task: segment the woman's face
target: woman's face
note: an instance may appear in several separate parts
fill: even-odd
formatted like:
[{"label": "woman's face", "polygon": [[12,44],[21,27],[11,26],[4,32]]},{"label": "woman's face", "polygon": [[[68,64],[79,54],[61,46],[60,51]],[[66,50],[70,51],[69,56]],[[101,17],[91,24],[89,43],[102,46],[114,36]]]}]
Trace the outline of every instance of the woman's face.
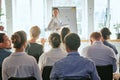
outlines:
[{"label": "woman's face", "polygon": [[56,9],[53,10],[53,14],[56,18],[57,17],[59,13],[60,12]]}]

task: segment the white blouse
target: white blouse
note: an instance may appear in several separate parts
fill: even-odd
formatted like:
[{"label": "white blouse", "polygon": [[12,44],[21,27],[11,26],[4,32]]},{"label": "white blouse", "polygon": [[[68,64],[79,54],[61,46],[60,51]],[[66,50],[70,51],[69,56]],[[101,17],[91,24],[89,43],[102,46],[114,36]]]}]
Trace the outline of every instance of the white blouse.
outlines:
[{"label": "white blouse", "polygon": [[34,57],[28,55],[24,52],[16,52],[18,53],[13,53],[8,57],[4,59],[2,66],[2,80],[8,80],[8,78],[13,77],[24,77],[33,76],[38,80],[42,80],[41,77],[40,71],[36,61]]}]

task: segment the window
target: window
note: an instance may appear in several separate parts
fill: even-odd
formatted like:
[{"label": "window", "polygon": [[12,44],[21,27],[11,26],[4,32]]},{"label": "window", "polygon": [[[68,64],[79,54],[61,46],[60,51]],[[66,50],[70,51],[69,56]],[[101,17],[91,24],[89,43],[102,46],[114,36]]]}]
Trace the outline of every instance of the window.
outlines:
[{"label": "window", "polygon": [[44,18],[43,11],[43,0],[35,0],[37,1],[31,0],[12,0],[13,2],[13,6],[12,4],[13,10],[13,32],[20,30],[24,30],[29,36],[29,30],[32,26],[36,25],[40,27],[42,32],[44,28],[43,23],[43,16]]},{"label": "window", "polygon": [[94,4],[94,31],[98,31],[102,28],[106,26],[106,21],[107,23],[106,19],[107,21],[107,0],[93,0],[95,1]]},{"label": "window", "polygon": [[1,16],[0,21],[0,25],[3,25],[5,29],[6,32],[6,13],[5,4],[5,0],[1,0],[1,5],[2,3],[1,8],[1,14],[0,18]]},{"label": "window", "polygon": [[120,17],[119,19],[120,15],[120,11],[118,5],[119,7],[119,3],[120,1],[118,0],[95,0],[94,7],[94,19],[95,27],[95,31],[100,31],[100,29],[104,27],[108,27],[112,33],[111,38],[112,39],[116,39],[116,34],[119,33],[120,33]]},{"label": "window", "polygon": [[117,38],[116,34],[120,33],[120,13],[119,6],[120,0],[110,0],[110,13],[111,17],[110,22],[110,28],[112,32],[112,36],[111,37],[115,39]]}]

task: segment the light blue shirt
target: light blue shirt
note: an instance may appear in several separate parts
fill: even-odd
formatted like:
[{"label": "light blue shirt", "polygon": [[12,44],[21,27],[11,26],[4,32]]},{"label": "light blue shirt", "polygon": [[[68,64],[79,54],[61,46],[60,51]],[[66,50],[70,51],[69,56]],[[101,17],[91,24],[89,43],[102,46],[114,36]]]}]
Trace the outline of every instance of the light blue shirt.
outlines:
[{"label": "light blue shirt", "polygon": [[74,78],[81,77],[89,77],[93,80],[99,80],[99,78],[98,74],[96,70],[96,68],[93,62],[87,59],[80,56],[78,52],[70,52],[72,53],[68,53],[67,57],[66,57],[55,63],[51,72],[50,78],[52,79],[50,80],[56,80],[56,78],[60,78],[58,79],[62,80],[66,77],[76,77]]},{"label": "light blue shirt", "polygon": [[93,45],[88,46],[84,48],[83,48],[81,56],[82,54],[83,56],[88,58],[94,61],[97,66],[105,65],[112,64],[113,66],[113,72],[115,72],[117,68],[116,61],[116,56],[113,50],[107,46],[105,46],[102,42],[98,41],[97,41],[93,43]]}]

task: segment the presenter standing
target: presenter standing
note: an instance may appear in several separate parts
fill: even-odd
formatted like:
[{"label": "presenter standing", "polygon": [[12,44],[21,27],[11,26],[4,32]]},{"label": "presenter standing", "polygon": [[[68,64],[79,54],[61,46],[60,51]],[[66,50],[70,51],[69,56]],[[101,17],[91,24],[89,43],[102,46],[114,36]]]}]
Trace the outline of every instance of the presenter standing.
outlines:
[{"label": "presenter standing", "polygon": [[51,31],[55,31],[60,29],[61,25],[61,22],[59,18],[59,9],[57,8],[53,8],[52,11],[52,18],[47,28],[47,30]]}]

